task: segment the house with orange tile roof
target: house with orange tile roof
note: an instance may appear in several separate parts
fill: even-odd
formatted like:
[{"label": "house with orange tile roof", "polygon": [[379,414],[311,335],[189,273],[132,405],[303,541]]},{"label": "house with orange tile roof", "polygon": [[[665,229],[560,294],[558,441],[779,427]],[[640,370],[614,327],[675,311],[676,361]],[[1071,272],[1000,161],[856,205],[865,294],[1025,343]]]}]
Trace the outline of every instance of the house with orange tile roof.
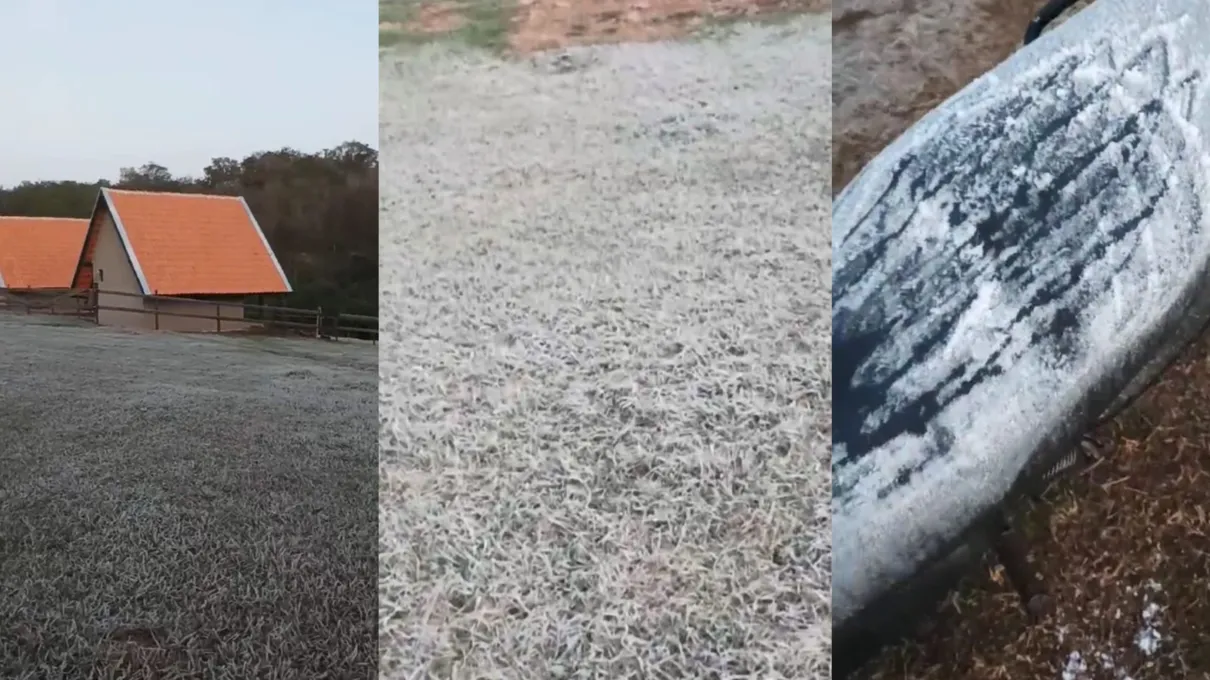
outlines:
[{"label": "house with orange tile roof", "polygon": [[[291,285],[248,205],[242,197],[138,191],[101,188],[87,229],[70,284],[72,288],[96,288],[98,324],[180,331],[215,331],[217,315],[229,320],[243,318],[243,304],[247,297],[291,293]],[[221,331],[248,326],[223,321]],[[214,304],[199,306],[198,298]]]},{"label": "house with orange tile roof", "polygon": [[79,253],[83,244],[88,225],[87,219],[0,216],[0,287],[13,290],[34,289],[68,289],[71,285]]},{"label": "house with orange tile roof", "polygon": [[[54,298],[46,298],[43,293],[68,289],[71,285],[79,253],[83,245],[88,225],[88,219],[0,216],[0,287],[6,295],[18,299],[41,299],[43,304],[57,306]],[[63,307],[78,309],[79,303],[73,300],[62,299]]]}]

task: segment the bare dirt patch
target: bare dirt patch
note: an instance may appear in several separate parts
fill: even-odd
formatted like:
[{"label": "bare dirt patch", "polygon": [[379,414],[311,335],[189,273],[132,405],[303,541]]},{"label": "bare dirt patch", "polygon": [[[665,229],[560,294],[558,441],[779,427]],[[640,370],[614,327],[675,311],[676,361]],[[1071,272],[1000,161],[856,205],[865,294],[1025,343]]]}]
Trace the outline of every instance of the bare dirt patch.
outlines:
[{"label": "bare dirt patch", "polygon": [[751,18],[770,14],[820,12],[831,10],[831,0],[595,0],[588,2],[580,0],[521,0],[510,43],[515,50],[522,53],[566,47],[570,45],[615,42],[642,42],[677,38],[688,34],[709,22]]},{"label": "bare dirt patch", "polygon": [[464,27],[468,21],[466,14],[466,3],[458,2],[426,2],[418,5],[406,15],[402,15],[400,11],[380,13],[386,17],[379,24],[379,31],[404,31],[415,34],[426,35],[436,35],[454,32]]},{"label": "bare dirt patch", "polygon": [[438,33],[445,33],[457,30],[466,25],[467,19],[464,13],[464,6],[459,3],[428,3],[420,6],[415,18],[404,25],[405,29],[429,34]]},{"label": "bare dirt patch", "polygon": [[483,47],[501,47],[519,55],[577,45],[626,42],[646,42],[684,37],[704,27],[739,20],[756,20],[831,11],[831,0],[465,0],[438,2],[417,2],[413,0],[384,0],[381,4],[380,36],[389,36],[388,42],[425,42],[435,38],[460,36],[467,42]]},{"label": "bare dirt patch", "polygon": [[[1057,485],[1039,503],[1018,509],[1018,522],[1031,538],[1031,563],[1051,592],[1056,607],[1041,623],[1029,625],[1012,588],[992,561],[971,575],[942,606],[928,634],[889,650],[856,677],[874,680],[913,679],[1063,678],[1072,680],[1210,678],[1210,541],[1210,355],[1210,339],[1202,339],[1127,412],[1097,434],[1115,445],[1111,456],[1077,478]],[[924,114],[1017,49],[1026,26],[1040,3],[1001,3],[985,0],[900,2],[844,0],[837,9],[833,25],[834,83],[832,191],[839,191],[874,156]]]}]

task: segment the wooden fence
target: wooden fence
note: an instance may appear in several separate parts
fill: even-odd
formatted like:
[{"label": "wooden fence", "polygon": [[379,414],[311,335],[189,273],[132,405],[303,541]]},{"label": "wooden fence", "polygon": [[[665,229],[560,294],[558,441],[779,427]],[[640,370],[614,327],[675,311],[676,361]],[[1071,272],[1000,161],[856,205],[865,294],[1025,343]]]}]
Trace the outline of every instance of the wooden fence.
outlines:
[{"label": "wooden fence", "polygon": [[85,290],[59,289],[14,289],[0,288],[0,311],[5,311],[24,314],[32,314],[36,313],[79,317],[95,319],[95,311],[90,304],[89,291]]},{"label": "wooden fence", "polygon": [[143,316],[147,327],[154,330],[175,330],[172,319],[189,319],[189,330],[202,331],[301,335],[311,337],[335,339],[343,337],[377,341],[378,332],[377,317],[326,312],[322,309],[305,309],[244,303],[228,300],[221,301],[159,296],[94,289],[0,289],[0,311],[28,314],[47,314],[80,317],[100,324],[102,311]]}]

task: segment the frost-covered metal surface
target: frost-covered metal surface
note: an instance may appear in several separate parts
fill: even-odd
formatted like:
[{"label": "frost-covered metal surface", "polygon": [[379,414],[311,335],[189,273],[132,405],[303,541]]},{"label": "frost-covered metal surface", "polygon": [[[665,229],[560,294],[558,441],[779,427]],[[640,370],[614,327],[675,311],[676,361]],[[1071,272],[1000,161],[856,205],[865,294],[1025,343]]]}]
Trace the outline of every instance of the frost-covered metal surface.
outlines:
[{"label": "frost-covered metal surface", "polygon": [[1210,168],[1204,136],[1210,132],[1210,111],[1204,74],[1210,62],[1210,2],[1101,0],[947,101],[877,157],[835,201],[833,212],[833,346],[834,364],[833,505],[833,620],[839,626],[940,553],[981,514],[1002,500],[1034,457],[1072,443],[1122,389],[1156,366],[1151,358],[1186,342],[1210,303],[1206,285],[1210,248],[1207,179]]}]

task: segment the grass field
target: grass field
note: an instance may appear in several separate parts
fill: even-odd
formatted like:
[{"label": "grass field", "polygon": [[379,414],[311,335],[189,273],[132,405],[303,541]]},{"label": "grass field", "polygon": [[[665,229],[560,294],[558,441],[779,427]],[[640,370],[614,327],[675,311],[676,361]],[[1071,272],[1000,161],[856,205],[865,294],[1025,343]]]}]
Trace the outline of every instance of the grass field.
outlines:
[{"label": "grass field", "polygon": [[[1129,410],[1098,434],[1116,450],[1105,460],[1075,479],[1060,482],[1041,501],[1016,508],[1017,522],[1031,540],[1031,565],[1052,593],[1054,608],[1039,624],[1029,624],[1000,567],[990,559],[954,592],[930,623],[931,631],[884,653],[858,677],[879,680],[984,680],[990,678],[1060,678],[1064,680],[1125,680],[1210,679],[1210,571],[1206,539],[1210,521],[1210,339],[1202,339]],[[926,112],[1017,49],[1026,26],[1041,3],[1005,3],[994,0],[930,1],[904,4],[882,0],[849,0],[838,5],[833,40],[835,57],[833,191],[838,191],[877,153]]]},{"label": "grass field", "polygon": [[499,52],[507,46],[510,23],[517,6],[516,0],[471,0],[460,2],[427,2],[423,0],[379,0],[379,46],[421,45],[438,39],[453,40],[471,46]]},{"label": "grass field", "polygon": [[376,549],[375,520],[376,348],[358,343],[128,333],[39,317],[0,315],[0,678],[374,678]]},{"label": "grass field", "polygon": [[828,520],[830,396],[830,263],[827,168],[830,139],[830,48],[827,16],[808,16],[777,26],[739,26],[719,40],[580,47],[524,60],[503,60],[434,43],[384,60],[381,71],[383,384],[380,624],[383,678],[825,678],[830,658],[830,528]]}]

